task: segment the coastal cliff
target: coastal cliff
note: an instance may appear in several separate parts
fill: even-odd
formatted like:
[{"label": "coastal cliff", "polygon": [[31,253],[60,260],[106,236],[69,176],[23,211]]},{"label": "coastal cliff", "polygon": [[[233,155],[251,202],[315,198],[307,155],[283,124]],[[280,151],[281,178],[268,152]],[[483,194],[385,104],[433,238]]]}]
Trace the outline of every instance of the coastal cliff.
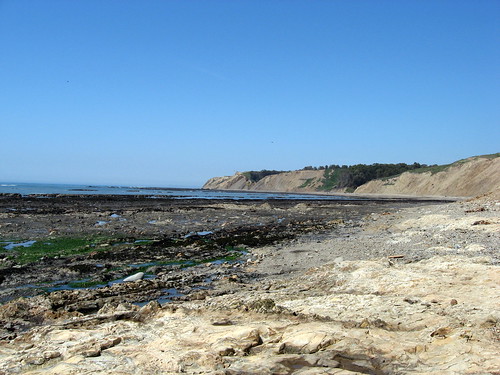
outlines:
[{"label": "coastal cliff", "polygon": [[500,157],[479,156],[456,162],[448,166],[443,166],[429,169],[420,173],[410,172],[406,172],[398,176],[392,178],[381,180],[373,180],[361,186],[355,190],[355,193],[364,194],[368,193],[387,194],[426,195],[457,196],[475,196],[494,191],[500,190]]},{"label": "coastal cliff", "polygon": [[[251,172],[239,172],[232,176],[218,177],[212,178],[205,183],[203,189],[230,190],[268,191],[288,192],[327,193],[334,194],[352,192],[359,194],[375,194],[421,196],[460,196],[469,197],[483,194],[500,189],[500,154],[477,156],[458,161],[448,165],[436,165],[413,169],[400,174],[378,179],[374,179],[354,187],[341,186],[338,182],[342,177],[345,167],[278,172],[260,178],[252,178]],[[361,166],[365,168],[375,168],[386,165],[375,164],[370,166]]]},{"label": "coastal cliff", "polygon": [[271,191],[294,192],[316,192],[321,187],[324,171],[322,170],[297,170],[299,171],[283,172],[266,176],[257,181],[252,181],[247,174],[239,172],[232,176],[218,177],[212,178],[205,183],[202,189],[231,190]]}]

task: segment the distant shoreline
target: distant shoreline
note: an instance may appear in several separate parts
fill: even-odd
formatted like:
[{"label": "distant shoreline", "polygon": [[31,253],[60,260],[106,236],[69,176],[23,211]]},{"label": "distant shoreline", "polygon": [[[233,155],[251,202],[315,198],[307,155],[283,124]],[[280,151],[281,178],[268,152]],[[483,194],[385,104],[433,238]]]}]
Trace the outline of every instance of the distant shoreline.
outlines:
[{"label": "distant shoreline", "polygon": [[429,195],[421,196],[397,194],[372,194],[368,193],[362,194],[338,192],[286,192],[269,190],[263,191],[228,189],[202,189],[199,190],[226,192],[238,192],[245,193],[243,192],[273,194],[295,194],[313,196],[331,196],[348,197],[357,200],[361,199],[365,200],[384,200],[388,199],[392,200],[403,199],[416,200],[447,201],[452,202],[459,201],[471,198],[471,197],[436,196]]},{"label": "distant shoreline", "polygon": [[[233,202],[246,201],[250,202],[283,201],[310,202],[316,201],[335,202],[339,204],[356,203],[391,202],[417,202],[450,203],[464,199],[445,197],[426,197],[404,196],[365,196],[367,195],[344,196],[340,199],[334,199],[338,195],[317,194],[276,193],[279,197],[256,197],[257,193],[250,197],[231,197],[223,195],[219,197],[192,197],[169,195],[124,194],[33,194],[23,195],[15,193],[0,193],[0,199],[45,199],[68,200],[92,200],[101,201],[105,200],[112,201],[139,201],[144,200],[167,201],[184,201],[197,202],[202,201],[207,203],[212,202]],[[271,192],[262,192],[263,194],[274,194]],[[331,197],[331,199],[324,199],[327,197]],[[290,198],[285,196],[290,194]]]},{"label": "distant shoreline", "polygon": [[291,200],[338,200],[342,201],[375,200],[397,200],[430,201],[451,202],[465,199],[468,197],[442,196],[435,196],[427,195],[423,196],[390,194],[376,194],[368,193],[358,194],[354,193],[315,191],[296,191],[229,189],[183,188],[151,187],[80,185],[25,183],[1,183],[0,188],[0,196],[17,194],[24,197],[52,197],[65,196],[69,197],[88,196],[124,196],[133,197],[180,199],[254,200],[282,199]]}]

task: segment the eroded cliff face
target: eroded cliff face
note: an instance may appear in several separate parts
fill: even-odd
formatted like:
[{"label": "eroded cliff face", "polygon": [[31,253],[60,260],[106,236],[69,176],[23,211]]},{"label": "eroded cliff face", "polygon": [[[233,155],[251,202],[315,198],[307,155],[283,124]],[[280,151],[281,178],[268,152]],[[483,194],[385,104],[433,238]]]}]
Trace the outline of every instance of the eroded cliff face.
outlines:
[{"label": "eroded cliff face", "polygon": [[493,158],[483,157],[477,157],[455,163],[448,168],[440,172],[436,173],[429,172],[423,173],[418,173],[406,172],[396,177],[384,180],[373,180],[357,188],[354,193],[361,194],[389,194],[449,196],[474,196],[500,190],[500,157]]},{"label": "eroded cliff face", "polygon": [[255,183],[255,190],[272,191],[281,191],[290,192],[301,191],[305,192],[316,191],[321,185],[321,181],[323,177],[323,170],[314,171],[316,170],[301,170],[299,171],[295,171],[282,173],[275,175],[268,176]]},{"label": "eroded cliff face", "polygon": [[[373,180],[357,188],[354,193],[363,195],[368,194],[421,196],[439,196],[468,197],[475,196],[498,190],[500,190],[500,156],[478,156],[454,163],[438,172],[427,172],[423,173],[407,172],[395,177],[381,180]],[[322,190],[324,175],[324,170],[301,170],[276,174],[267,176],[256,182],[251,182],[242,172],[231,176],[212,178],[202,187],[206,189],[293,192],[326,192]],[[327,191],[332,194],[344,193],[345,188]]]},{"label": "eroded cliff face", "polygon": [[205,189],[230,190],[274,191],[287,192],[315,192],[320,187],[324,171],[320,170],[301,170],[297,171],[285,172],[267,176],[256,182],[252,182],[242,173],[237,173],[233,176],[217,177],[211,179],[202,187]]},{"label": "eroded cliff face", "polygon": [[252,182],[247,179],[242,173],[237,173],[233,176],[215,177],[210,179],[204,184],[203,189],[220,190],[251,190]]}]

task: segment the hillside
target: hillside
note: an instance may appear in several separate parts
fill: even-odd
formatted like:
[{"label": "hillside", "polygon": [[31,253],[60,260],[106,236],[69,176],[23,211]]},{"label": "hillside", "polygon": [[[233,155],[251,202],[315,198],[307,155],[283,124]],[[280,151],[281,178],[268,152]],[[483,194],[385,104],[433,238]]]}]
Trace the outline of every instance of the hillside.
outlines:
[{"label": "hillside", "polygon": [[318,188],[322,185],[324,170],[301,170],[299,171],[284,172],[277,174],[269,175],[257,181],[251,181],[249,177],[244,173],[239,172],[232,176],[220,177],[213,178],[207,181],[203,187],[205,189],[230,190],[272,191],[295,192],[316,192]]},{"label": "hillside", "polygon": [[[395,176],[373,180],[365,175],[372,175],[381,168],[388,172],[404,164],[398,164],[390,165],[374,164],[370,166],[358,165],[346,168],[337,166],[316,170],[303,170],[280,173],[276,172],[259,179],[250,174],[260,172],[251,172],[237,173],[232,176],[211,178],[202,188],[206,189],[263,191],[340,193],[351,192],[358,194],[374,194],[428,196],[475,196],[500,189],[500,154],[493,154],[473,157],[447,165],[416,168],[411,165],[404,165],[405,168],[415,168]],[[348,187],[337,182],[346,176],[348,180],[359,176],[364,173],[366,183]]]},{"label": "hillside", "polygon": [[474,157],[459,161],[449,165],[423,169],[411,172],[406,172],[398,176],[392,178],[381,180],[373,180],[361,186],[355,190],[355,193],[364,194],[394,194],[417,195],[462,196],[475,196],[494,191],[500,190],[500,158],[498,154]]}]

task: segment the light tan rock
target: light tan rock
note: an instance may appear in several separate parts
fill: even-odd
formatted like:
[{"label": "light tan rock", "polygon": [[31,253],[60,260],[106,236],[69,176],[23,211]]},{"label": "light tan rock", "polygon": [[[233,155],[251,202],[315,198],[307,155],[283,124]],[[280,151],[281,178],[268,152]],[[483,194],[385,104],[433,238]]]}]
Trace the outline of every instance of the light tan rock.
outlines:
[{"label": "light tan rock", "polygon": [[283,336],[282,343],[279,349],[280,353],[300,353],[304,354],[315,353],[324,348],[334,343],[335,339],[331,333],[319,330],[321,327],[310,327],[310,329],[296,332],[295,328],[292,332],[288,332]]},{"label": "light tan rock", "polygon": [[[484,197],[477,200],[447,206],[406,211],[369,221],[342,243],[348,249],[361,249],[381,244],[385,246],[404,246],[409,248],[402,259],[389,262],[387,257],[348,261],[341,259],[280,278],[271,278],[247,287],[239,284],[231,293],[161,308],[155,304],[143,307],[105,305],[97,315],[51,318],[45,326],[31,328],[14,339],[0,341],[0,373],[41,374],[222,374],[345,374],[376,372],[408,374],[485,374],[497,372],[500,365],[498,354],[500,335],[500,269],[497,262],[484,255],[498,239],[498,232],[480,229],[470,224],[468,215],[493,222],[499,218],[500,202]],[[457,232],[478,250],[473,252],[438,252]],[[318,243],[290,245],[327,253],[341,238]],[[418,246],[424,246],[428,256],[420,260],[406,261]],[[25,300],[4,315],[14,316],[32,308]],[[478,206],[486,207],[484,211],[470,211]],[[145,319],[133,318],[141,310]],[[392,243],[405,237],[410,241]],[[122,311],[121,320],[112,319]],[[276,256],[270,248],[267,257]],[[213,322],[231,322],[219,326]],[[264,267],[265,260],[255,267]],[[421,245],[415,239],[426,242]]]},{"label": "light tan rock", "polygon": [[221,356],[234,355],[245,355],[251,348],[261,344],[262,340],[258,330],[246,327],[239,328],[235,326],[229,335],[225,335],[221,337],[214,343],[212,345],[214,352]]}]

